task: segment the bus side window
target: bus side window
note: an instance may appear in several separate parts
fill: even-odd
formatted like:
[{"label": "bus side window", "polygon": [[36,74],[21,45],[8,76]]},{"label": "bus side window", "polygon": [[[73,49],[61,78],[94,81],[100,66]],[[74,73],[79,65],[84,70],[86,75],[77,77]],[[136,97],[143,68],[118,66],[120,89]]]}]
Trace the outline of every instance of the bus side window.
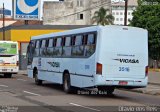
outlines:
[{"label": "bus side window", "polygon": [[94,34],[89,34],[88,37],[87,41],[87,45],[90,45],[95,44],[95,38]]},{"label": "bus side window", "polygon": [[53,41],[53,47],[56,47],[57,39],[56,37]]},{"label": "bus side window", "polygon": [[75,44],[76,45],[72,46],[72,56],[83,56],[84,55],[84,51],[83,40],[83,35],[77,35],[75,38]]},{"label": "bus side window", "polygon": [[53,39],[49,39],[48,42],[47,52],[46,52],[48,57],[51,57],[53,54]]},{"label": "bus side window", "polygon": [[71,45],[75,45],[75,42],[76,36],[73,36],[71,41]]},{"label": "bus side window", "polygon": [[83,45],[87,45],[88,35],[89,34],[85,34],[83,40]]},{"label": "bus side window", "polygon": [[30,42],[27,48],[27,64],[30,65],[31,64],[33,60],[33,56],[35,48],[35,41],[30,41]]},{"label": "bus side window", "polygon": [[39,56],[39,52],[40,42],[38,39],[36,42],[36,46],[34,56]]},{"label": "bus side window", "polygon": [[46,54],[45,50],[46,46],[46,40],[41,40],[41,45],[40,52],[40,56],[45,56]]},{"label": "bus side window", "polygon": [[63,38],[59,37],[56,39],[55,48],[53,50],[53,55],[56,56],[61,56],[62,54],[62,39]]},{"label": "bus side window", "polygon": [[39,48],[39,39],[36,43],[36,48]]},{"label": "bus side window", "polygon": [[71,56],[71,37],[64,37],[65,40],[63,48],[63,53],[62,51],[63,55],[64,56]]},{"label": "bus side window", "polygon": [[87,44],[85,46],[85,51],[84,49],[85,53],[84,52],[85,56],[91,56],[95,51],[96,45],[95,44],[96,38],[96,34],[92,33],[90,34],[88,34],[87,39]]}]

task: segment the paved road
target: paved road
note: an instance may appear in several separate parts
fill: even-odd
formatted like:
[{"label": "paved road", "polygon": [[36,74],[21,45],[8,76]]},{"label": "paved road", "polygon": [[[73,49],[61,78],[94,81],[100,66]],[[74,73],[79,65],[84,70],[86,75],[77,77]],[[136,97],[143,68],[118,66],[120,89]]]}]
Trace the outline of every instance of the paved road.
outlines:
[{"label": "paved road", "polygon": [[[160,96],[148,95],[140,93],[132,92],[128,91],[118,90],[115,91],[113,96],[99,95],[94,94],[90,95],[86,94],[86,90],[79,90],[78,92],[84,93],[82,94],[84,95],[76,93],[72,94],[68,94],[64,93],[61,86],[47,82],[43,82],[45,83],[41,86],[38,86],[34,84],[34,80],[27,77],[28,76],[20,75],[16,75],[11,78],[11,79],[0,77],[0,105],[7,106],[5,105],[14,106],[21,106],[19,107],[18,108],[19,112],[29,112],[27,111],[37,112],[83,112],[110,111],[116,111],[126,109],[124,106],[132,106],[129,109],[135,110],[140,109],[143,111],[146,110],[152,110],[149,112],[155,112],[159,110],[153,106],[159,106],[160,104]],[[158,85],[155,89],[159,89]],[[152,106],[153,107],[148,107],[148,106]],[[1,106],[0,109],[1,111]]]}]

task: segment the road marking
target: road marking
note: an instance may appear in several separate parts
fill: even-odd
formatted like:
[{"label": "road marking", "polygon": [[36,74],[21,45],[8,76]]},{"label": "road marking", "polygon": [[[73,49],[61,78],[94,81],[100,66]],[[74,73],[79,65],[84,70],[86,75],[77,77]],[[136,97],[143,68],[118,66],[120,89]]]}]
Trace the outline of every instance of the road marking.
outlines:
[{"label": "road marking", "polygon": [[37,96],[42,96],[39,94],[33,93],[28,91],[24,91],[22,92],[26,93]]},{"label": "road marking", "polygon": [[0,87],[9,87],[6,85],[0,85]]},{"label": "road marking", "polygon": [[75,106],[84,108],[96,111],[102,111],[100,110],[88,107],[81,105],[73,103],[69,103],[70,105],[74,105]]},{"label": "road marking", "polygon": [[28,81],[23,79],[18,79],[16,80],[23,81]]}]

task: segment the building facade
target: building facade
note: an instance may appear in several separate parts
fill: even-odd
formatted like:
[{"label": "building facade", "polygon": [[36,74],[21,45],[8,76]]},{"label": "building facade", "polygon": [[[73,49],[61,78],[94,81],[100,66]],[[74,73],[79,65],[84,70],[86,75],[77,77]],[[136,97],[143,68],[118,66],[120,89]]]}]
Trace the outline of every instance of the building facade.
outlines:
[{"label": "building facade", "polygon": [[[114,16],[115,20],[114,19],[114,24],[119,25],[124,25],[124,18],[125,6],[125,2],[123,1],[119,1],[121,2],[112,2],[112,15]],[[137,5],[138,7],[137,0],[128,0],[128,4],[127,17],[127,24],[129,24],[129,20],[132,20],[132,12],[136,9]]]},{"label": "building facade", "polygon": [[[11,10],[5,9],[4,10],[5,24],[5,26],[11,25],[12,24],[16,22],[16,21],[12,19],[11,12]],[[4,27],[3,26],[3,8],[0,8],[0,28]]]},{"label": "building facade", "polygon": [[92,20],[91,20],[93,16],[95,11],[99,10],[100,7],[104,7],[106,9],[110,9],[111,11],[111,0],[63,0],[59,1],[45,1],[43,5],[43,21],[44,25],[50,25],[48,24],[55,25],[92,25]]},{"label": "building facade", "polygon": [[[11,10],[5,9],[4,10],[4,14],[5,18],[11,18]],[[3,18],[3,8],[0,8],[0,18]]]}]

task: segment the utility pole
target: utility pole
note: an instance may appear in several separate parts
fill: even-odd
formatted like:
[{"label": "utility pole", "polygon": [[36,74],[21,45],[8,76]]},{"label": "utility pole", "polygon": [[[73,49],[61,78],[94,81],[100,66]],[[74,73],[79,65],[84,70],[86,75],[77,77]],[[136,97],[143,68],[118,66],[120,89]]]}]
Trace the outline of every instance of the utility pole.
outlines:
[{"label": "utility pole", "polygon": [[127,14],[128,4],[128,0],[125,0],[125,8],[124,21],[124,26],[127,26]]},{"label": "utility pole", "polygon": [[3,4],[3,40],[5,40],[5,20],[4,7],[4,2]]}]

